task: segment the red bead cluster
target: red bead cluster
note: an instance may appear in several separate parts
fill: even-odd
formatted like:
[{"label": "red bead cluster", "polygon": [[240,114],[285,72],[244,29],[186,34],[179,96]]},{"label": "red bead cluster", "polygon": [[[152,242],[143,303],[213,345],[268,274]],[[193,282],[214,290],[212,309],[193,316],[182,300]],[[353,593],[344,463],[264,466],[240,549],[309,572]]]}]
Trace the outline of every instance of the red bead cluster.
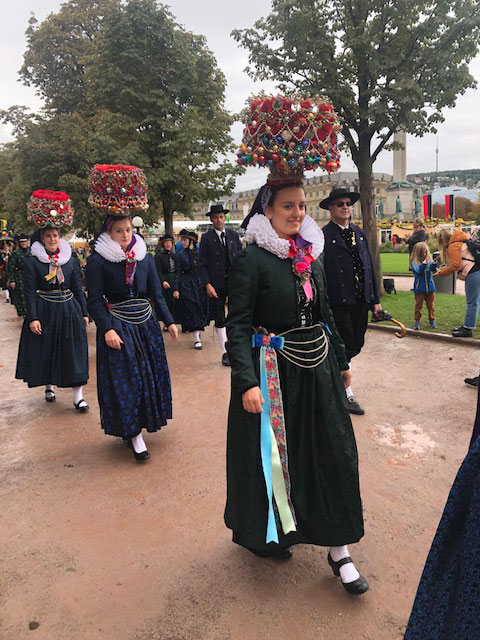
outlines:
[{"label": "red bead cluster", "polygon": [[148,209],[147,188],[147,183],[144,171],[137,166],[97,164],[91,171],[89,183],[90,196],[89,203],[94,206],[116,215],[122,215],[131,211]]},{"label": "red bead cluster", "polygon": [[71,201],[69,195],[63,192],[46,190],[36,190],[32,194],[27,205],[27,219],[32,221],[41,228],[49,226],[59,228],[65,226],[71,226],[73,222],[73,210]]},{"label": "red bead cluster", "polygon": [[241,119],[245,126],[243,133],[243,140],[237,153],[239,165],[268,167],[272,175],[280,175],[302,176],[304,171],[313,170],[321,167],[330,172],[338,171],[340,155],[337,148],[337,134],[341,127],[339,116],[335,112],[332,104],[326,97],[313,97],[295,94],[283,96],[255,96],[249,99],[248,105],[242,112]]}]

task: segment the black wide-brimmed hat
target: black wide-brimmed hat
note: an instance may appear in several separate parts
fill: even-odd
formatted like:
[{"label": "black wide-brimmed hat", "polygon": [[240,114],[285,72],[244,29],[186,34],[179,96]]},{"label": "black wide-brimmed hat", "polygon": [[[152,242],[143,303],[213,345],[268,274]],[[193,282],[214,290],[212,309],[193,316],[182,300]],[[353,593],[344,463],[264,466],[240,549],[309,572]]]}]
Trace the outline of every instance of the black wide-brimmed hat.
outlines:
[{"label": "black wide-brimmed hat", "polygon": [[345,197],[349,198],[352,204],[358,201],[361,195],[357,192],[342,188],[333,188],[328,197],[320,202],[320,207],[327,210],[332,202],[339,198]]},{"label": "black wide-brimmed hat", "polygon": [[182,229],[180,232],[180,237],[184,237],[194,241],[196,244],[198,241],[198,236],[195,232],[187,230],[188,229]]},{"label": "black wide-brimmed hat", "polygon": [[162,243],[167,240],[172,240],[170,241],[174,242],[174,238],[173,235],[167,234],[164,235],[160,237],[158,242],[161,243]]},{"label": "black wide-brimmed hat", "polygon": [[219,213],[226,213],[224,214],[230,213],[228,209],[224,208],[223,204],[216,204],[212,205],[209,211],[204,215],[209,216]]}]

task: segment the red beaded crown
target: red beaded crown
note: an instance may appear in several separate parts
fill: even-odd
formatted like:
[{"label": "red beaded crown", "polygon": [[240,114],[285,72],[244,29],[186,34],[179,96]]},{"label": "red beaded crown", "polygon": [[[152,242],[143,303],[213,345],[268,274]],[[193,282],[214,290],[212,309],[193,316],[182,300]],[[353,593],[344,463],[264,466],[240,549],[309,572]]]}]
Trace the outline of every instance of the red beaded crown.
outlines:
[{"label": "red beaded crown", "polygon": [[148,209],[147,188],[147,183],[144,171],[137,166],[97,164],[91,171],[89,183],[90,194],[89,199],[90,204],[114,215],[124,215],[132,211]]},{"label": "red beaded crown", "polygon": [[266,167],[270,169],[269,184],[276,184],[296,182],[301,184],[304,172],[316,169],[320,167],[329,172],[336,172],[340,166],[340,155],[337,148],[337,134],[341,127],[340,119],[327,97],[313,97],[294,94],[282,96],[269,96],[263,95],[251,97],[241,115],[241,119],[245,126],[242,143],[237,153],[238,157],[237,161],[239,165]]},{"label": "red beaded crown", "polygon": [[43,228],[49,226],[57,228],[65,226],[71,226],[73,221],[73,210],[71,201],[68,194],[60,191],[42,190],[36,190],[32,194],[27,205],[27,219],[33,221],[38,227]]}]

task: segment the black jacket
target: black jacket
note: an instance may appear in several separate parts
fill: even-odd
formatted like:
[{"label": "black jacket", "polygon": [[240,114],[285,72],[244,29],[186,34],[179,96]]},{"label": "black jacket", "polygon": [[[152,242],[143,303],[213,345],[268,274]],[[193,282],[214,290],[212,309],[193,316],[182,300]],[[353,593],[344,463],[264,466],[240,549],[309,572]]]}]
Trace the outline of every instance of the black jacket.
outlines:
[{"label": "black jacket", "polygon": [[[161,280],[163,280],[162,276],[171,273],[175,273],[177,264],[177,255],[173,250],[168,253],[162,248],[155,256],[155,262],[158,275]],[[173,258],[173,270],[170,270],[170,262],[169,257]]]},{"label": "black jacket", "polygon": [[80,264],[78,258],[72,256],[65,264],[61,265],[64,281],[61,285],[57,284],[56,279],[52,281],[48,281],[44,278],[49,272],[49,264],[42,262],[32,255],[26,256],[25,283],[25,295],[27,312],[26,316],[28,323],[39,319],[37,308],[37,290],[50,291],[57,289],[70,289],[81,308],[83,317],[87,316],[87,306],[85,296],[82,290]]},{"label": "black jacket", "polygon": [[[353,305],[357,303],[355,291],[354,272],[351,256],[348,248],[340,233],[340,227],[331,221],[322,229],[325,237],[324,266],[327,282],[328,296],[332,307]],[[370,305],[379,304],[379,297],[374,268],[365,233],[360,227],[351,224],[350,228],[354,230],[360,258],[364,267],[365,279],[365,302]]]},{"label": "black jacket", "polygon": [[112,328],[112,317],[106,308],[106,301],[115,302],[127,299],[133,295],[150,299],[154,306],[158,319],[163,321],[167,326],[173,324],[174,320],[163,297],[162,288],[156,270],[153,257],[148,253],[142,261],[137,261],[133,289],[125,283],[125,261],[115,263],[107,260],[98,253],[95,250],[87,260],[87,275],[88,309],[97,326],[98,331],[103,334]]},{"label": "black jacket", "polygon": [[[200,280],[203,285],[210,284],[215,288],[222,288],[226,286],[226,275],[225,252],[222,246],[221,241],[214,229],[211,229],[202,236],[200,243],[198,262],[198,268]],[[234,230],[225,229],[227,250],[230,266],[235,257],[242,248],[239,236]]]},{"label": "black jacket", "polygon": [[409,254],[411,254],[415,245],[419,242],[426,242],[428,238],[426,231],[424,229],[420,229],[413,233],[407,241]]}]

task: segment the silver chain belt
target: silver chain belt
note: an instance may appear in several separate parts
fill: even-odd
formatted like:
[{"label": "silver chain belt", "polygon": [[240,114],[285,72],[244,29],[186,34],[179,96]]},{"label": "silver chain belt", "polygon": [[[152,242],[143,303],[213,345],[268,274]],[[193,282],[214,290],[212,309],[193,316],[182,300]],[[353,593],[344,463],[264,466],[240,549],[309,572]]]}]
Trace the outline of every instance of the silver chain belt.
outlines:
[{"label": "silver chain belt", "polygon": [[72,292],[68,289],[63,290],[37,290],[36,293],[40,298],[48,302],[65,303],[69,301],[74,297]]},{"label": "silver chain belt", "polygon": [[149,300],[143,299],[132,299],[114,303],[108,303],[108,309],[111,314],[122,321],[132,324],[141,324],[149,320],[152,314],[153,310],[152,306]]}]

